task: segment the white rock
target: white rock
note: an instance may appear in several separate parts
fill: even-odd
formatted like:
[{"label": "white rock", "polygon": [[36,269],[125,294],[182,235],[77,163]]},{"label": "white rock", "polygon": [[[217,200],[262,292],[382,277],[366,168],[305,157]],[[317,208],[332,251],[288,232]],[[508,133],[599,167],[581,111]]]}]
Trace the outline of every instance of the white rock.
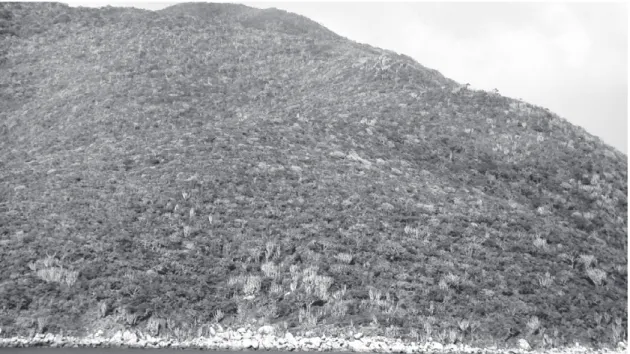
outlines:
[{"label": "white rock", "polygon": [[214,338],[211,342],[212,345],[214,345],[213,349],[222,349],[224,348],[226,344],[224,343],[226,342],[219,338]]},{"label": "white rock", "polygon": [[288,331],[285,335],[286,344],[287,348],[293,349],[297,349],[299,345],[298,342],[294,336],[289,332]]},{"label": "white rock", "polygon": [[446,346],[445,349],[446,350],[450,352],[454,352],[458,351],[458,347],[454,344],[450,344]]},{"label": "white rock", "polygon": [[258,333],[264,335],[270,335],[274,334],[275,330],[274,327],[273,327],[269,325],[264,325],[266,326],[263,326],[258,329]]},{"label": "white rock", "polygon": [[296,350],[298,347],[297,341],[292,341],[294,342],[287,341],[284,347],[289,350]]},{"label": "white rock", "polygon": [[349,349],[355,352],[369,352],[369,348],[362,342],[358,340],[355,340],[348,343]]},{"label": "white rock", "polygon": [[240,350],[245,349],[244,344],[242,340],[233,340],[229,342],[229,348],[233,350]]},{"label": "white rock", "polygon": [[219,339],[216,339],[211,342],[214,344],[214,349],[225,349],[229,348],[229,342]]},{"label": "white rock", "polygon": [[147,334],[144,334],[142,340],[143,341],[145,342],[147,346],[153,343],[154,339],[153,337]]},{"label": "white rock", "polygon": [[136,334],[132,332],[128,331],[125,331],[122,336],[123,341],[128,344],[132,344],[137,342],[138,339]]},{"label": "white rock", "polygon": [[441,343],[437,342],[431,342],[430,344],[429,342],[428,348],[431,350],[436,350],[441,351],[445,348],[444,347]]},{"label": "white rock", "polygon": [[389,353],[391,351],[390,350],[389,346],[385,343],[381,341],[364,338],[363,338],[362,342],[369,348],[371,352]]},{"label": "white rock", "polygon": [[253,340],[249,338],[245,338],[244,340],[243,338],[242,344],[244,349],[248,349],[253,347]]},{"label": "white rock", "polygon": [[200,348],[206,348],[208,344],[209,339],[205,337],[202,337],[198,339],[197,343]]},{"label": "white rock", "polygon": [[175,342],[169,339],[162,339],[158,344],[159,346],[163,348],[165,347],[169,347],[175,344]]},{"label": "white rock", "polygon": [[362,338],[363,334],[359,332],[355,334],[354,333],[354,338],[358,340],[358,339]]},{"label": "white rock", "polygon": [[321,344],[321,339],[317,337],[312,337],[307,339],[307,343],[309,343],[313,346],[315,347],[319,347]]},{"label": "white rock", "polygon": [[268,350],[276,348],[276,345],[272,338],[268,337],[264,337],[260,343],[263,348]]},{"label": "white rock", "polygon": [[530,350],[531,348],[531,347],[528,342],[524,339],[522,339],[522,338],[518,340],[518,345],[520,349],[525,350]]},{"label": "white rock", "polygon": [[117,331],[111,339],[110,337],[110,342],[121,342],[123,338],[123,334],[122,331]]},{"label": "white rock", "polygon": [[332,349],[332,342],[331,340],[324,337],[322,340],[320,347],[320,350],[323,351],[328,351]]},{"label": "white rock", "polygon": [[400,342],[396,342],[398,343],[394,343],[391,347],[390,346],[391,352],[398,353],[404,353],[406,352],[406,348],[404,344]]}]

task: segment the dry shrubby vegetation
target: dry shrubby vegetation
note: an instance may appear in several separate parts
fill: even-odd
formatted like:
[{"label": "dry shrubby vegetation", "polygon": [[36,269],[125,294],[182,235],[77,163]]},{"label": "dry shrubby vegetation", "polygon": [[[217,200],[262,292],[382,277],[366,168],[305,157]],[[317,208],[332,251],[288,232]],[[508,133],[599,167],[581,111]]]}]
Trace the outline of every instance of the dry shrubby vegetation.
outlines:
[{"label": "dry shrubby vegetation", "polygon": [[523,337],[538,348],[579,343],[596,346],[626,338],[627,315],[627,157],[545,109],[487,92],[469,90],[405,56],[349,41],[304,18],[277,10],[260,10],[228,4],[180,4],[157,12],[116,8],[86,9],[51,3],[1,3],[0,8],[0,321],[3,336],[43,332],[85,333],[103,329],[135,328],[162,335],[192,335],[214,323],[235,328],[256,320],[295,332],[336,333],[352,326],[370,334],[481,345],[511,344]]}]

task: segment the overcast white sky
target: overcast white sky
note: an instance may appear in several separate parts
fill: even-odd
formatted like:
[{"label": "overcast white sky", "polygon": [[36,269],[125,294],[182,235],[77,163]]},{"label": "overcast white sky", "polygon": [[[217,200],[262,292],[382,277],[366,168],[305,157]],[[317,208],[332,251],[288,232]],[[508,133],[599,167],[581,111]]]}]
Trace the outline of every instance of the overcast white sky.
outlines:
[{"label": "overcast white sky", "polygon": [[[249,6],[261,8],[274,7],[307,16],[348,39],[402,53],[460,83],[470,83],[473,88],[489,90],[496,88],[504,95],[545,107],[585,129],[626,154],[628,146],[628,5],[624,2],[611,3],[455,2],[263,2],[241,2]],[[164,8],[180,1],[163,2],[121,1],[73,1],[64,1],[72,6],[129,6],[154,10]]]}]

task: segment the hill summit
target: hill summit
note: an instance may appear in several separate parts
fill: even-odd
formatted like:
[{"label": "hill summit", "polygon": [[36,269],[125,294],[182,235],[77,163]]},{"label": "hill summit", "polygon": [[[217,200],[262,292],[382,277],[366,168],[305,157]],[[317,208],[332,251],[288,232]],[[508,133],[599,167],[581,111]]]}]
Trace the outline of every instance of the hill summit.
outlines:
[{"label": "hill summit", "polygon": [[407,56],[350,41],[304,17],[274,9],[262,10],[231,4],[186,3],[155,12],[128,8],[73,8],[57,3],[0,3],[0,336],[57,333],[81,335],[124,328],[167,336],[200,335],[209,323],[234,328],[263,323],[295,333],[338,335],[349,330],[407,340],[511,346],[524,339],[535,348],[562,347],[577,342],[594,347],[617,343],[627,336],[627,156],[546,109],[493,93],[469,90]]}]

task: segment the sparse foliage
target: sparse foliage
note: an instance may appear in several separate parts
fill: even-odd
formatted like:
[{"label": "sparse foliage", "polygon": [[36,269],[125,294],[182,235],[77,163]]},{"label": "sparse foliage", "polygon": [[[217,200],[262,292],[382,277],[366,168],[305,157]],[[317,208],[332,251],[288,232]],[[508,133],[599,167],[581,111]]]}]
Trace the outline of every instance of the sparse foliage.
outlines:
[{"label": "sparse foliage", "polygon": [[[13,35],[0,37],[0,260],[0,325],[12,335],[37,331],[78,333],[84,328],[123,326],[166,336],[194,336],[196,318],[231,328],[248,327],[252,321],[286,323],[296,331],[339,331],[350,324],[362,329],[377,317],[373,335],[416,335],[424,340],[473,344],[505,340],[507,325],[526,333],[532,315],[540,317],[535,339],[556,345],[624,340],[627,302],[627,157],[544,108],[499,95],[468,88],[450,92],[461,85],[403,55],[349,41],[307,19],[275,10],[261,10],[227,4],[180,4],[154,13],[132,9],[81,9],[53,3],[3,3]],[[578,306],[582,314],[576,317],[572,306]]]}]

